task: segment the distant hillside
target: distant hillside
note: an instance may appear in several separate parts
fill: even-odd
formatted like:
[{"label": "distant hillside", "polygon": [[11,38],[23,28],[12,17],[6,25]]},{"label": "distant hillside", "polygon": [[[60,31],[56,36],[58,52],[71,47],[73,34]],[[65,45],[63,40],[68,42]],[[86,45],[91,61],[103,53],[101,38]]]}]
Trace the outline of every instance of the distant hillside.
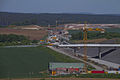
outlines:
[{"label": "distant hillside", "polygon": [[107,24],[115,24],[120,23],[120,16],[118,15],[105,15],[101,14],[103,15],[85,14],[75,14],[63,13],[59,14],[55,13],[57,14],[53,13],[43,13],[39,14],[25,13],[12,13],[4,12],[0,12],[0,26],[4,26],[12,24],[15,25],[32,25],[30,24],[36,25],[47,26],[49,24],[54,25],[56,24],[56,20],[58,20],[58,24],[69,23],[84,23],[84,21],[87,21],[89,23],[93,23],[98,24],[102,23]]}]

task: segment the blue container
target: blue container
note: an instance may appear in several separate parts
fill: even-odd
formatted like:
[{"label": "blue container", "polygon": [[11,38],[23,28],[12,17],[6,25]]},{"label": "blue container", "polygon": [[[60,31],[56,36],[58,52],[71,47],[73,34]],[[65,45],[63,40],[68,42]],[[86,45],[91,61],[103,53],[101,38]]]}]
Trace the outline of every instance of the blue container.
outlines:
[{"label": "blue container", "polygon": [[120,71],[120,68],[117,70]]}]

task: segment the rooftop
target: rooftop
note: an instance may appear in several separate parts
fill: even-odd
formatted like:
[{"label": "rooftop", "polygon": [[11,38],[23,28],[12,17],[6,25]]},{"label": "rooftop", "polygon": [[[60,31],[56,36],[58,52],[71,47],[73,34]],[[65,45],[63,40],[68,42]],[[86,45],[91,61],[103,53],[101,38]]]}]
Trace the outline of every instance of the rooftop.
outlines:
[{"label": "rooftop", "polygon": [[64,68],[83,68],[84,67],[84,63],[51,63],[53,62],[49,63],[49,69]]}]

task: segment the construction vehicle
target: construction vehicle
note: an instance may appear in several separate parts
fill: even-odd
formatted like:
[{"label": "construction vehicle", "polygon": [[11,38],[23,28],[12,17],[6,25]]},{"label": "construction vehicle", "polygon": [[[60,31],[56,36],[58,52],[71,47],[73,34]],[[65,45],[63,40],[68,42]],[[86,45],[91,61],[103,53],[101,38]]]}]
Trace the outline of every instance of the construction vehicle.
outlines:
[{"label": "construction vehicle", "polygon": [[101,31],[101,33],[104,33],[105,31],[106,30],[98,28],[92,29],[94,28],[88,28],[87,31]]},{"label": "construction vehicle", "polygon": [[55,44],[50,43],[47,45],[52,46]]},{"label": "construction vehicle", "polygon": [[56,38],[57,37],[53,37],[51,38],[55,40]]},{"label": "construction vehicle", "polygon": [[56,73],[56,71],[52,71],[52,75],[55,75]]},{"label": "construction vehicle", "polygon": [[44,42],[44,40],[40,40],[40,42]]}]

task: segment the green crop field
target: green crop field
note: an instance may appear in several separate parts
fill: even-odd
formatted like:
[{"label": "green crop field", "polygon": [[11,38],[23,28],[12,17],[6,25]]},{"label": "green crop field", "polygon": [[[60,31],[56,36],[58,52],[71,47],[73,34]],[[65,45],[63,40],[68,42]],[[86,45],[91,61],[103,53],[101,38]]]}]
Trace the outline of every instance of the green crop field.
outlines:
[{"label": "green crop field", "polygon": [[47,71],[48,69],[48,63],[51,62],[81,62],[76,60],[70,58],[70,57],[60,54],[46,47],[36,47],[34,48],[0,48],[0,78],[13,77],[28,77],[30,73],[36,75],[32,75],[35,76],[39,74],[37,73],[40,73],[44,71]]},{"label": "green crop field", "polygon": [[120,33],[120,28],[109,28],[105,29],[107,32],[113,32]]}]

